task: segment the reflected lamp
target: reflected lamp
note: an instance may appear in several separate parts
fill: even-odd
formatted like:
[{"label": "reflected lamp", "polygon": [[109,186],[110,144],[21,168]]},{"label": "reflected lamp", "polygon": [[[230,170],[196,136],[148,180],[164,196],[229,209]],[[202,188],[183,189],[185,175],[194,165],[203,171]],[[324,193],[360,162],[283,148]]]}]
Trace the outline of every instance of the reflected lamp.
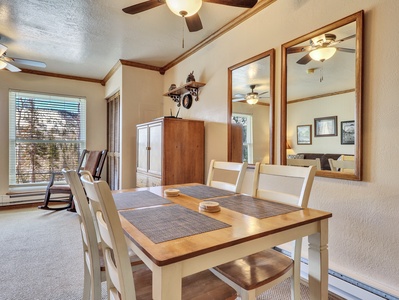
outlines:
[{"label": "reflected lamp", "polygon": [[166,3],[169,9],[175,14],[179,16],[186,17],[192,16],[198,12],[202,5],[202,0],[166,0]]},{"label": "reflected lamp", "polygon": [[332,57],[335,53],[337,49],[334,47],[323,47],[313,50],[309,53],[310,57],[314,60],[323,62],[328,59]]}]

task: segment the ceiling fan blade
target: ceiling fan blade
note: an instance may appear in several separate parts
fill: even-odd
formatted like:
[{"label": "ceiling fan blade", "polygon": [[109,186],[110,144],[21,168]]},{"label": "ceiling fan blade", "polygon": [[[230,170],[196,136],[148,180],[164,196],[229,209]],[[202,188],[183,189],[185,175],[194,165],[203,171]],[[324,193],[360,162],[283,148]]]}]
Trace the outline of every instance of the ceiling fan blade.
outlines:
[{"label": "ceiling fan blade", "polygon": [[189,17],[185,17],[186,23],[188,28],[190,32],[193,32],[201,30],[203,28],[201,20],[198,14],[198,13],[195,14]]},{"label": "ceiling fan blade", "polygon": [[0,56],[1,56],[7,51],[8,47],[2,44],[0,44]]},{"label": "ceiling fan blade", "polygon": [[299,64],[305,65],[305,64],[309,63],[312,59],[309,54],[308,52],[308,54],[304,56],[296,62]]},{"label": "ceiling fan blade", "polygon": [[126,7],[122,9],[123,11],[124,12],[128,14],[135,14],[154,8],[161,5],[165,4],[165,1],[159,0],[150,0],[144,2],[127,7]]},{"label": "ceiling fan blade", "polygon": [[356,37],[356,34],[354,34],[349,36],[344,38],[343,38],[339,40],[335,40],[334,42],[330,43],[330,46],[335,44],[340,43],[342,42]]},{"label": "ceiling fan blade", "polygon": [[291,47],[287,49],[287,53],[290,54],[294,53],[298,53],[312,50],[314,48],[311,46],[300,46],[296,47]]},{"label": "ceiling fan blade", "polygon": [[351,53],[355,53],[355,49],[345,48],[340,47],[336,47],[337,51],[339,51]]},{"label": "ceiling fan blade", "polygon": [[12,72],[19,72],[22,70],[17,67],[9,63],[8,62],[5,68]]},{"label": "ceiling fan blade", "polygon": [[246,8],[251,8],[259,1],[255,0],[203,0],[203,2],[207,2],[212,3],[225,5],[230,6]]},{"label": "ceiling fan blade", "polygon": [[269,92],[267,91],[257,94],[260,96],[265,94]]},{"label": "ceiling fan blade", "polygon": [[46,64],[44,62],[31,60],[25,59],[15,58],[9,57],[5,57],[5,61],[6,60],[9,62],[13,62],[17,63],[31,66],[36,67],[46,68]]}]

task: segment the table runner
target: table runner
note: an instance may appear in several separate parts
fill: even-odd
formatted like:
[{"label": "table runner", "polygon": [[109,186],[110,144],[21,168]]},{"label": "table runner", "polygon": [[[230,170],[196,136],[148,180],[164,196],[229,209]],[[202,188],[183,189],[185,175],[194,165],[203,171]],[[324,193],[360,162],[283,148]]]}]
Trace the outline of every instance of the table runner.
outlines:
[{"label": "table runner", "polygon": [[114,198],[117,210],[145,207],[172,203],[171,201],[155,194],[149,191],[138,191],[134,192],[130,192],[118,193],[113,194],[113,198]]},{"label": "table runner", "polygon": [[216,188],[203,185],[200,185],[196,186],[187,186],[177,187],[180,191],[180,193],[196,198],[201,200],[206,199],[218,197],[234,195],[235,193],[228,191]]},{"label": "table runner", "polygon": [[278,215],[296,211],[301,210],[302,208],[274,202],[255,198],[245,195],[238,194],[240,195],[236,195],[228,197],[215,199],[215,201],[219,203],[222,208],[224,207],[237,212],[254,217],[261,219]]},{"label": "table runner", "polygon": [[176,205],[161,206],[135,210],[122,211],[119,213],[144,234],[152,241],[157,244],[163,242],[202,233],[229,227],[232,226],[214,219],[200,213],[175,204]]}]

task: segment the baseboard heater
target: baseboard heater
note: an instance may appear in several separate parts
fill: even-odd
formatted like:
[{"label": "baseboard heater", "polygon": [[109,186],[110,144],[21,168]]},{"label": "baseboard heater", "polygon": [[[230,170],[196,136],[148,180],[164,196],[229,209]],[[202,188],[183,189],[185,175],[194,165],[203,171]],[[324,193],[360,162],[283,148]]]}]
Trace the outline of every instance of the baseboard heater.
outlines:
[{"label": "baseboard heater", "polygon": [[[399,298],[390,294],[370,286],[333,270],[329,269],[329,291],[347,300],[380,300],[384,299],[393,300],[399,300]],[[307,281],[308,275],[308,260],[305,258],[301,258],[301,277]],[[274,249],[290,257],[290,252],[281,248],[275,247]]]},{"label": "baseboard heater", "polygon": [[[1,195],[0,200],[0,205],[4,206],[8,205],[25,204],[27,203],[42,202],[44,201],[45,191],[39,191],[35,192],[30,192],[14,193],[7,195]],[[50,196],[52,200],[67,200],[68,196],[60,194],[58,195],[54,194]]]}]

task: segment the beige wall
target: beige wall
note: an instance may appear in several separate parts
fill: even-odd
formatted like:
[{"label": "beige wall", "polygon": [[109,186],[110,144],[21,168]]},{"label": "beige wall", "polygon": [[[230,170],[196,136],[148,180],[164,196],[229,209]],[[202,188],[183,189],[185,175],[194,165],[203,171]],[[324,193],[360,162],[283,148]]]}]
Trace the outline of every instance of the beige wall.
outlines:
[{"label": "beige wall", "polygon": [[[399,296],[398,280],[399,268],[398,252],[399,246],[399,224],[397,215],[399,211],[399,190],[397,186],[397,166],[399,166],[399,143],[391,143],[399,125],[399,101],[397,101],[399,72],[395,66],[399,65],[398,47],[399,9],[399,0],[333,0],[279,0],[267,8],[173,68],[166,73],[164,83],[165,92],[171,83],[181,84],[193,69],[197,80],[205,82],[206,86],[201,89],[199,102],[194,102],[190,110],[183,109],[180,114],[183,118],[202,119],[206,121],[206,165],[213,159],[227,159],[227,68],[237,63],[271,48],[276,48],[276,136],[279,136],[281,44],[363,9],[365,13],[364,66],[364,158],[363,162],[364,180],[360,182],[323,178],[316,178],[309,205],[311,207],[333,212],[333,217],[330,222],[330,268]],[[170,99],[164,99],[164,113],[168,113],[170,108],[175,107]],[[244,190],[249,188],[250,180],[245,179]]]},{"label": "beige wall", "polygon": [[[43,76],[21,73],[12,73],[1,69],[0,74],[0,168],[0,195],[5,195],[8,191],[9,150],[8,148],[9,130],[8,117],[9,89],[15,89],[65,95],[80,96],[85,96],[87,100],[87,140],[86,147],[89,149],[105,149],[106,147],[106,109],[106,103],[104,100],[104,87],[98,83],[94,83]],[[106,170],[105,168],[102,173],[105,174]]]},{"label": "beige wall", "polygon": [[153,71],[125,66],[121,66],[113,75],[106,85],[106,97],[113,95],[116,91],[120,91],[121,115],[121,163],[120,170],[121,188],[130,188],[136,186],[136,124],[150,121],[155,118],[162,116],[163,95],[163,76],[158,73]]}]

